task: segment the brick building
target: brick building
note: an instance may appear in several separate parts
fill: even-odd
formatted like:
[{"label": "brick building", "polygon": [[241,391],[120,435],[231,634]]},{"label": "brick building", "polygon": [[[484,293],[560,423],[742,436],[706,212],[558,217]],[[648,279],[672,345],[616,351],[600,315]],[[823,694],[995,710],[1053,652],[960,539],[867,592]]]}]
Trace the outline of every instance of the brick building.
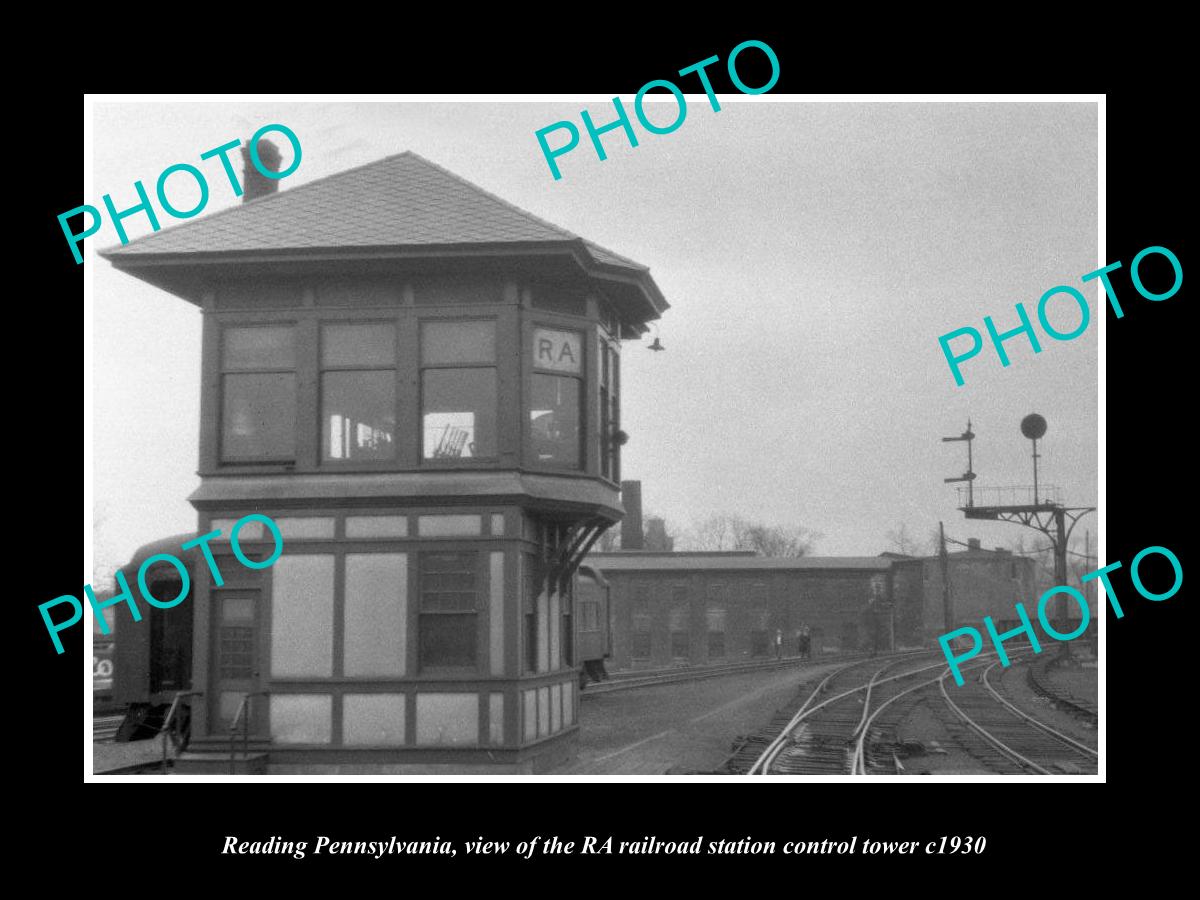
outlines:
[{"label": "brick building", "polygon": [[612,610],[613,669],[646,668],[745,661],[773,656],[775,634],[782,631],[784,655],[795,655],[797,630],[806,625],[811,630],[813,654],[875,649],[884,650],[891,646],[892,560],[881,557],[809,557],[778,559],[759,557],[750,552],[689,553],[623,552],[591,555],[587,562],[602,571],[609,584]]},{"label": "brick building", "polygon": [[[1035,610],[1039,592],[1036,582],[1036,561],[1001,548],[985,550],[978,539],[968,539],[968,549],[947,554],[947,563],[950,585],[951,627],[970,626],[980,628],[984,616],[990,616],[998,623],[1016,621],[1015,604],[1022,601],[1027,610]],[[893,560],[895,590],[898,604],[897,633],[916,643],[931,643],[946,631],[941,564],[937,556],[915,558],[884,554]]]}]

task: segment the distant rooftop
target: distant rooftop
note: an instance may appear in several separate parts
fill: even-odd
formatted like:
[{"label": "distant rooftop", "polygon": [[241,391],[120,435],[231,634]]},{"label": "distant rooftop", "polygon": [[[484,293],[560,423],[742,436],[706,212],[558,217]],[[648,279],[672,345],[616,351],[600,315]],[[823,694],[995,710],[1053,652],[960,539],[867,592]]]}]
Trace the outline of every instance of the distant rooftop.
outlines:
[{"label": "distant rooftop", "polygon": [[638,550],[595,551],[589,555],[598,559],[607,558],[686,557],[713,557],[717,558],[730,557],[758,557],[758,553],[752,550],[702,551],[660,551]]},{"label": "distant rooftop", "polygon": [[591,554],[586,560],[603,572],[626,571],[739,571],[748,570],[771,571],[798,570],[840,570],[886,572],[891,568],[892,560],[880,557],[823,557],[807,556],[795,558],[771,558],[739,554],[696,554],[692,553],[666,554],[625,554]]}]

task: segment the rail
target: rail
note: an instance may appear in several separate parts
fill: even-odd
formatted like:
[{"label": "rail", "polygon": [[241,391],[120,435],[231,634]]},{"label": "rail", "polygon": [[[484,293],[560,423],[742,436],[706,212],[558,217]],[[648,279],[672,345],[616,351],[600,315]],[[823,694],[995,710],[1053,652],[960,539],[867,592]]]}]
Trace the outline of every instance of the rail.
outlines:
[{"label": "rail", "polygon": [[716,665],[702,665],[661,670],[655,670],[654,674],[641,674],[637,672],[615,673],[610,680],[581,689],[580,698],[585,700],[602,694],[738,674],[836,663],[853,660],[865,661],[929,652],[924,650],[903,650],[870,657],[867,653],[837,654],[815,657],[794,656],[751,662]]},{"label": "rail", "polygon": [[1066,744],[1074,749],[1098,760],[1098,752],[1048,725],[1018,708],[1001,695],[990,683],[988,676],[997,663],[994,663],[983,672],[983,684],[993,696],[997,700],[1012,712],[1046,734]]},{"label": "rail", "polygon": [[249,711],[251,707],[250,701],[252,697],[270,695],[267,690],[248,692],[243,696],[230,727],[230,774],[235,774],[236,755],[236,741],[239,723],[242,727],[243,749],[243,759],[248,759],[249,755],[248,747],[249,743]]},{"label": "rail", "polygon": [[[843,672],[857,665],[861,665],[862,661],[841,667],[828,675],[799,710],[749,769],[748,775],[767,775],[776,758],[780,755],[790,735],[801,722],[821,709],[847,697],[868,689],[871,685],[881,685],[937,668],[942,668],[945,664],[941,662],[879,680],[873,678],[870,682],[840,693],[810,708],[809,703],[825,689],[829,681]],[[895,663],[893,661],[884,666],[875,673],[875,677]]]},{"label": "rail", "polygon": [[168,768],[168,757],[167,746],[169,738],[176,745],[176,750],[181,748],[183,742],[175,740],[171,729],[183,698],[203,696],[203,691],[180,691],[175,694],[171,705],[158,732],[162,737],[162,753],[161,772],[166,775]]},{"label": "rail", "polygon": [[945,677],[951,673],[948,666],[946,671],[939,680],[939,685],[945,701],[953,712],[969,727],[977,733],[986,742],[994,747],[1002,754],[1021,766],[1031,769],[1040,774],[1049,775],[1054,774],[1010,747],[993,734],[978,724],[961,709],[950,697],[946,689]]}]

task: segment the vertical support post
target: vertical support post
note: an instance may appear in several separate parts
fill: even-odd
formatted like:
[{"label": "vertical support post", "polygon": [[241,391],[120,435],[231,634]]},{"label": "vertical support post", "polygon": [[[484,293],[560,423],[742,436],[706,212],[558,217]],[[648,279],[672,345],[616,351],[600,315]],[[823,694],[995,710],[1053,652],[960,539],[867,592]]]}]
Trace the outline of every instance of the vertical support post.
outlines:
[{"label": "vertical support post", "polygon": [[[1054,541],[1055,565],[1055,585],[1067,585],[1067,537],[1065,521],[1065,509],[1060,506],[1054,510],[1056,533]],[[1067,598],[1065,594],[1060,594],[1057,606],[1058,617],[1060,621],[1059,628],[1069,632],[1066,623],[1068,612]],[[1061,656],[1068,659],[1071,655],[1070,642],[1061,642]]]},{"label": "vertical support post", "polygon": [[967,471],[968,479],[968,506],[973,508],[973,483],[974,479],[972,446],[974,436],[971,430],[971,423],[968,419],[967,433],[968,457],[968,467]]},{"label": "vertical support post", "polygon": [[1039,502],[1038,493],[1038,471],[1037,462],[1038,458],[1037,445],[1037,438],[1032,438],[1033,452],[1033,467],[1034,489],[1034,505],[1037,506]]},{"label": "vertical support post", "polygon": [[939,522],[939,530],[940,542],[939,557],[942,580],[943,596],[944,627],[946,632],[952,631],[954,626],[950,591],[947,550],[943,522]]}]

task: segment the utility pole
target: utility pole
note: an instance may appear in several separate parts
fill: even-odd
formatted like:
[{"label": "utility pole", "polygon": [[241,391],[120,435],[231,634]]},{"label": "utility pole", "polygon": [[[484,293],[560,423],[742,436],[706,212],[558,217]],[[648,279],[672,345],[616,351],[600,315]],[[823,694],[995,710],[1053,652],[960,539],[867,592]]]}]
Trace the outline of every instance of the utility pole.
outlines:
[{"label": "utility pole", "polygon": [[946,547],[946,540],[944,530],[944,523],[940,521],[939,526],[940,545],[939,556],[942,584],[944,620],[945,632],[952,631],[954,625],[950,589],[948,565],[948,555]]}]

